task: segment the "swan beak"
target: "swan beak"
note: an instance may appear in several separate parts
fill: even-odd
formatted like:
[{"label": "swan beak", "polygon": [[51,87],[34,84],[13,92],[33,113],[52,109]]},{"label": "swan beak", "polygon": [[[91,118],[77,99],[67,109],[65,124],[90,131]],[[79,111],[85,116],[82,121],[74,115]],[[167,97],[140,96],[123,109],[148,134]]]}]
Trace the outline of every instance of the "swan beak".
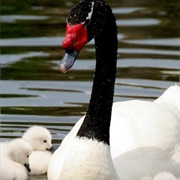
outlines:
[{"label": "swan beak", "polygon": [[29,164],[27,164],[25,163],[24,165],[26,169],[28,172],[29,174],[31,171]]},{"label": "swan beak", "polygon": [[73,51],[66,51],[65,55],[64,56],[60,62],[59,67],[59,68],[62,73],[66,73],[68,70],[69,69],[72,67],[75,61],[77,56],[78,56],[78,52],[75,50]]}]

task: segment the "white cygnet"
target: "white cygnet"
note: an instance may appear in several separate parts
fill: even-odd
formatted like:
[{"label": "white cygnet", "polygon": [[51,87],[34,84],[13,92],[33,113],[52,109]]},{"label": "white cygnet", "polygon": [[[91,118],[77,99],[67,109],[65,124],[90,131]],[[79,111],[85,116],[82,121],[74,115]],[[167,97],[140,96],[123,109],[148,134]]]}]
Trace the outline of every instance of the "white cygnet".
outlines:
[{"label": "white cygnet", "polygon": [[47,170],[49,163],[50,157],[51,159],[52,153],[49,151],[52,147],[52,142],[51,144],[52,138],[52,137],[48,129],[45,128],[41,126],[32,126],[25,132],[22,138],[26,140],[31,143],[32,147],[33,147],[33,151],[30,156],[29,161],[29,165],[30,163],[31,170],[30,174],[43,174],[47,172]]},{"label": "white cygnet", "polygon": [[23,139],[19,138],[18,138],[9,142],[1,143],[0,144],[1,148],[0,159],[0,179],[3,180],[14,180],[12,179],[19,180],[26,180],[28,177],[27,172],[30,172],[29,161],[29,157],[32,152],[32,147],[30,143]]}]

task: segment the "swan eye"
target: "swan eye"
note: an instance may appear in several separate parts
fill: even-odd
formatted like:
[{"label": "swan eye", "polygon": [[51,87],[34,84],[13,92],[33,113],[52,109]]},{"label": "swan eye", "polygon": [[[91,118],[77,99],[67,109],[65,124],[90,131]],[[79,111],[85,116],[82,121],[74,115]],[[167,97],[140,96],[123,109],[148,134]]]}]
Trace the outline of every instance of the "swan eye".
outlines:
[{"label": "swan eye", "polygon": [[48,142],[46,141],[48,140],[44,140],[44,143]]},{"label": "swan eye", "polygon": [[29,155],[27,155],[27,158],[29,158]]}]

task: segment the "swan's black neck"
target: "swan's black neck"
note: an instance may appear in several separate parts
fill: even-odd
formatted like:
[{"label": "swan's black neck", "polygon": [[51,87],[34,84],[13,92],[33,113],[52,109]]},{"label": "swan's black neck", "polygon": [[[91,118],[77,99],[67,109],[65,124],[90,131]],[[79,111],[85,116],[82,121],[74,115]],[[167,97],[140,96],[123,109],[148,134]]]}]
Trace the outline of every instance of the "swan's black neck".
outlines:
[{"label": "swan's black neck", "polygon": [[95,139],[102,142],[109,144],[109,131],[111,118],[112,102],[113,104],[114,87],[116,72],[117,48],[118,41],[117,40],[117,28],[114,16],[108,6],[109,10],[106,16],[106,20],[103,28],[95,38],[96,58],[96,67],[91,97],[87,112],[83,123],[77,135],[77,136],[81,137],[85,137],[91,139]]}]

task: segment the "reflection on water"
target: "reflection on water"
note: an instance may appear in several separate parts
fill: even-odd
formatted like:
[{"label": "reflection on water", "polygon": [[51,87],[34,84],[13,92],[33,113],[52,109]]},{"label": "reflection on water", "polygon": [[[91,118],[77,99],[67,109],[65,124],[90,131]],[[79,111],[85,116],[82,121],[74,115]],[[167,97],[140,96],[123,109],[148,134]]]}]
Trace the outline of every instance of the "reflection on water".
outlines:
[{"label": "reflection on water", "polygon": [[[147,54],[162,55],[172,55],[179,56],[179,50],[161,50],[142,48],[120,48],[119,47],[118,52],[120,55],[123,54]],[[92,49],[88,48],[87,51],[91,52],[95,52],[94,48]]]},{"label": "reflection on water", "polygon": [[36,20],[34,21],[41,20],[46,20],[50,18],[47,16],[42,16],[28,15],[2,15],[0,18],[0,22],[3,23],[14,23],[19,20]]},{"label": "reflection on water", "polygon": [[166,56],[170,55],[179,56],[179,50],[167,50],[169,51],[165,50],[158,50],[154,49],[140,48],[120,48],[118,51],[118,53],[122,54],[126,53],[125,54],[129,53],[130,54],[146,54],[151,55],[149,54],[162,55],[168,55]]},{"label": "reflection on water", "polygon": [[120,26],[130,26],[128,27],[135,26],[147,26],[158,25],[160,22],[160,20],[156,19],[152,19],[146,18],[142,19],[142,18],[140,19],[132,19],[124,20],[120,19],[122,20],[117,20],[117,25]]},{"label": "reflection on water", "polygon": [[142,10],[145,8],[137,7],[130,7],[124,8],[116,7],[118,8],[113,8],[113,13],[116,14],[130,14],[136,11]]},{"label": "reflection on water", "polygon": [[169,46],[176,47],[178,48],[180,44],[180,38],[167,38],[169,39],[165,38],[164,39],[162,38],[160,39],[146,39],[130,40],[123,40],[122,42],[133,44],[149,45],[162,46]]},{"label": "reflection on water", "polygon": [[5,65],[7,66],[12,63],[16,63],[14,62],[19,61],[24,58],[32,57],[36,57],[40,56],[41,57],[46,56],[49,54],[42,52],[26,52],[28,53],[20,54],[2,54],[1,57],[1,66]]},{"label": "reflection on water", "polygon": [[[1,89],[1,98],[0,102],[1,108],[1,134],[2,140],[9,140],[16,137],[20,137],[28,127],[35,124],[44,126],[50,129],[53,136],[53,144],[57,147],[65,136],[81,116],[85,114],[90,96],[92,85],[92,80],[95,64],[94,40],[90,42],[81,53],[71,71],[64,75],[59,72],[58,68],[58,64],[64,53],[61,46],[65,33],[65,25],[66,11],[71,7],[50,8],[46,3],[40,6],[30,8],[29,12],[19,15],[19,12],[13,12],[13,15],[4,15],[1,17],[2,27],[2,38],[0,44],[2,51],[1,59],[0,63],[1,67],[1,79],[0,83]],[[172,27],[167,24],[176,18],[171,19],[162,7],[158,12],[151,8],[157,6],[159,2],[153,2],[145,3],[147,7],[136,2],[127,0],[126,5],[121,6],[122,1],[114,0],[112,3],[117,5],[112,9],[116,16],[119,30],[118,37],[119,41],[116,85],[115,90],[114,101],[123,101],[133,99],[153,100],[162,94],[163,91],[169,86],[179,82],[180,67],[179,56],[179,41],[178,32]],[[30,176],[30,180],[42,179],[46,179],[46,176]],[[13,34],[14,39],[7,36]]]},{"label": "reflection on water", "polygon": [[[2,89],[1,87],[1,92],[4,96],[1,101],[2,107],[4,107],[31,106],[29,107],[35,106],[35,107],[39,106],[43,107],[46,106],[50,107],[51,106],[78,106],[78,103],[84,103],[88,102],[90,93],[87,94],[88,90],[92,88],[90,83],[80,82],[72,82],[54,81],[56,82],[50,81],[1,81]],[[5,96],[7,95],[11,95],[11,98]],[[67,104],[68,100],[71,105]],[[74,105],[71,104],[73,103]]]},{"label": "reflection on water", "polygon": [[0,46],[5,47],[10,46],[10,47],[14,46],[12,47],[21,46],[28,46],[26,47],[33,46],[39,47],[46,46],[60,46],[61,43],[62,45],[63,37],[40,37],[38,38],[26,38],[4,39],[1,40]]}]

